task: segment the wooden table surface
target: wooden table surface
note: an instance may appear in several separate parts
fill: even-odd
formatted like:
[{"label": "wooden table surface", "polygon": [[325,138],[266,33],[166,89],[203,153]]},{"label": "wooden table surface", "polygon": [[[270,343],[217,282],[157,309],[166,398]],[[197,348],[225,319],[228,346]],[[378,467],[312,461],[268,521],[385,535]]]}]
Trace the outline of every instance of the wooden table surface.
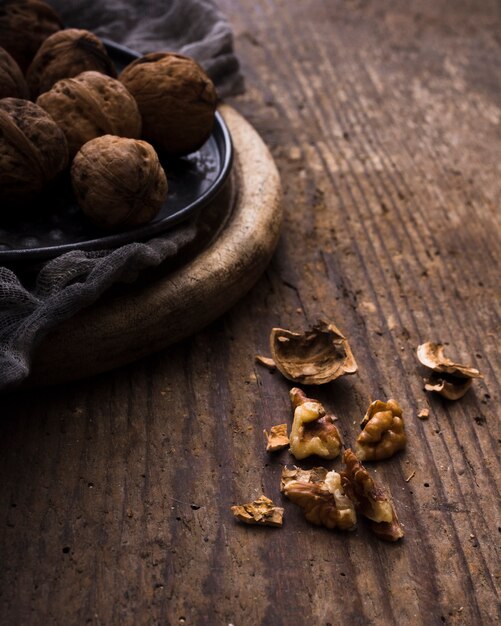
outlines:
[{"label": "wooden table surface", "polygon": [[[187,341],[121,370],[64,386],[8,395],[0,399],[1,552],[0,622],[7,625],[154,624],[232,625],[499,624],[500,470],[500,253],[501,25],[499,1],[391,0],[219,0],[233,24],[247,84],[247,94],[230,102],[255,126],[270,147],[280,170],[285,194],[285,224],[277,253],[260,282],[229,313]],[[394,397],[402,404],[408,437],[407,451],[370,467],[390,489],[407,535],[398,545],[380,542],[362,522],[353,533],[332,532],[309,525],[295,506],[279,495],[281,466],[293,462],[287,450],[273,457],[264,452],[263,428],[291,419],[287,380],[254,364],[254,354],[266,354],[271,327],[304,328],[321,317],[335,321],[349,338],[360,368],[358,374],[309,391],[337,415],[346,442],[352,441],[370,400]],[[425,393],[415,347],[425,340],[448,342],[450,355],[478,367],[485,375],[461,401],[451,403]],[[247,527],[234,522],[229,506],[253,499],[263,493],[285,506],[283,529]],[[427,422],[416,417],[425,406],[431,411]]]}]

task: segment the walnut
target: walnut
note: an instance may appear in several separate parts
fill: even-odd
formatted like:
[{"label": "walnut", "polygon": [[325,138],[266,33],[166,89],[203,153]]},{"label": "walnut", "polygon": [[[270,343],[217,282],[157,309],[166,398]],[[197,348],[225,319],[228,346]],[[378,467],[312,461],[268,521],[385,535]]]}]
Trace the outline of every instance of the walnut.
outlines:
[{"label": "walnut", "polygon": [[141,118],[135,100],[119,81],[103,74],[93,71],[82,73],[76,77],[58,81],[51,90],[38,97],[37,103],[48,112],[63,130],[67,138],[70,156],[74,156],[83,144],[101,135],[109,134],[132,138],[139,138],[141,131]]},{"label": "walnut", "polygon": [[287,424],[283,424],[277,425],[271,427],[270,434],[267,430],[263,430],[267,440],[266,452],[273,452],[278,451],[283,449],[289,445],[289,439],[287,433]]},{"label": "walnut", "polygon": [[357,366],[348,342],[344,336],[335,325],[324,321],[320,321],[314,327],[302,334],[279,328],[273,328],[270,337],[270,347],[276,366],[283,375],[290,380],[306,384],[323,384],[331,381],[345,374],[354,374],[357,370]]},{"label": "walnut", "polygon": [[395,400],[390,399],[387,403],[379,400],[371,403],[361,423],[362,431],[356,441],[355,452],[360,461],[373,461],[389,458],[399,451],[405,448],[407,439],[404,430],[404,424],[402,416],[402,410]]},{"label": "walnut", "polygon": [[270,499],[262,494],[258,499],[250,503],[232,506],[231,509],[236,519],[247,524],[268,526],[281,527],[283,522],[283,518],[284,508],[276,507]]},{"label": "walnut", "polygon": [[29,99],[29,90],[23,75],[19,66],[9,53],[4,49],[0,47],[0,99],[8,97],[23,99]]},{"label": "walnut", "polygon": [[344,530],[354,529],[356,522],[356,512],[353,504],[344,492],[341,483],[341,476],[334,471],[328,472],[322,468],[316,468],[311,475],[312,481],[308,472],[299,471],[297,480],[291,479],[290,471],[285,468],[282,477],[283,491],[287,498],[302,508],[307,520],[316,525],[324,526],[330,529],[337,528]]},{"label": "walnut", "polygon": [[327,468],[321,467],[315,467],[309,470],[305,470],[299,467],[295,466],[290,470],[286,465],[282,470],[280,490],[284,494],[286,486],[292,482],[313,483],[311,484],[320,483],[324,483],[328,472]]},{"label": "walnut", "polygon": [[0,101],[0,203],[2,207],[16,208],[25,205],[41,193],[56,176],[66,168],[68,161],[68,151],[64,134],[51,117],[41,108],[30,101],[12,98],[5,98]]},{"label": "walnut", "polygon": [[10,0],[1,4],[0,11],[0,40],[1,44],[17,62],[23,72],[25,72],[43,41],[48,37],[63,27],[61,20],[55,11],[47,4],[39,0]]},{"label": "walnut", "polygon": [[445,349],[443,345],[431,342],[426,342],[418,347],[417,352],[417,356],[422,365],[432,370],[432,374],[425,382],[425,390],[436,392],[450,400],[457,400],[464,396],[472,384],[473,378],[483,378],[483,375],[477,369],[454,362],[445,356]]},{"label": "walnut", "polygon": [[166,53],[151,53],[135,61],[125,68],[119,78],[136,99],[143,119],[143,136],[160,150],[170,155],[177,156],[185,155],[199,149],[209,137],[212,131],[217,101],[217,96],[214,85],[201,67],[192,59],[178,54]]},{"label": "walnut", "polygon": [[380,538],[390,541],[395,541],[403,537],[404,533],[401,527],[391,499],[383,489],[376,484],[351,449],[346,449],[343,458],[345,465],[345,471],[341,472],[341,483],[346,494],[353,502],[357,511],[372,521],[371,528]]},{"label": "walnut", "polygon": [[299,460],[314,454],[329,459],[334,459],[339,455],[341,448],[341,438],[338,430],[334,424],[336,418],[332,415],[327,415],[323,406],[315,400],[309,399],[298,387],[290,390],[290,395],[294,409],[294,417],[290,437],[290,452]]},{"label": "walnut", "polygon": [[83,211],[97,226],[106,230],[120,230],[141,225],[153,219],[160,209],[166,197],[167,191],[167,181],[164,171],[152,146],[144,141],[118,137],[110,135],[105,135],[86,143],[76,155],[71,170],[73,188],[79,205]]},{"label": "walnut", "polygon": [[74,77],[86,71],[96,71],[116,78],[116,71],[103,43],[97,36],[87,30],[73,29],[65,29],[55,33],[43,42],[28,69],[26,76],[29,87],[34,98],[50,89],[60,79]]}]

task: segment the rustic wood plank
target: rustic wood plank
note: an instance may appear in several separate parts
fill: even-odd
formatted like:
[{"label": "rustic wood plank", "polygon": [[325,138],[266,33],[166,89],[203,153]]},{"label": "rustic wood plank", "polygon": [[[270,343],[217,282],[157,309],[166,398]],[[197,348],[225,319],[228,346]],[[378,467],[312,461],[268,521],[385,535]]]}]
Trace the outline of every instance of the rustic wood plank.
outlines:
[{"label": "rustic wood plank", "polygon": [[[247,77],[248,93],[234,103],[266,139],[280,170],[285,194],[286,220],[278,250],[263,279],[228,314],[191,339],[122,370],[64,387],[19,393],[1,399],[2,552],[1,616],[7,624],[305,624],[493,624],[499,622],[499,491],[500,318],[501,184],[497,171],[500,131],[499,3],[473,0],[371,3],[358,1],[220,0],[237,30],[237,43]],[[407,534],[400,545],[378,543],[363,524],[349,535],[313,528],[288,501],[282,530],[245,527],[234,523],[228,507],[264,494],[281,503],[278,483],[282,464],[292,462],[286,450],[275,457],[265,454],[262,429],[290,418],[287,381],[254,364],[254,354],[266,354],[270,327],[277,325],[299,329],[320,316],[334,319],[350,338],[360,374],[310,391],[336,413],[346,442],[352,441],[369,400],[394,396],[403,405],[409,441],[405,454],[371,466],[391,489]],[[425,394],[414,348],[425,339],[449,342],[452,355],[478,366],[485,375],[462,400],[452,404]],[[430,408],[429,421],[416,419],[422,407]]]}]

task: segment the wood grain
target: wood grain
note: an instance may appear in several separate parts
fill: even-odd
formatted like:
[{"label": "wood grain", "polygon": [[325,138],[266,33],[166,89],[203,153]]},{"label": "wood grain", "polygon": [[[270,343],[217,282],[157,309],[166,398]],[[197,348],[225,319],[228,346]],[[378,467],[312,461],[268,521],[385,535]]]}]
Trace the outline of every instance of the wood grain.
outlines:
[{"label": "wood grain", "polygon": [[[8,396],[1,400],[2,549],[1,620],[6,624],[142,624],[383,625],[499,624],[500,538],[499,404],[501,399],[500,317],[501,183],[498,172],[501,109],[500,18],[498,2],[424,0],[416,3],[348,1],[220,0],[234,26],[248,87],[247,95],[233,103],[258,130],[272,150],[283,180],[286,215],[280,246],[265,275],[245,298],[207,329],[157,355],[89,381]],[[336,414],[346,442],[352,442],[369,401],[394,397],[403,405],[409,444],[403,455],[370,466],[392,493],[407,535],[398,546],[376,541],[364,524],[348,535],[309,526],[291,503],[287,502],[282,530],[245,527],[235,523],[228,508],[264,493],[278,502],[281,465],[292,462],[286,451],[274,457],[265,453],[262,429],[291,418],[287,381],[254,364],[254,354],[265,354],[272,325],[299,329],[321,317],[334,320],[350,339],[360,373],[309,392]],[[448,342],[451,356],[478,367],[485,375],[460,402],[450,403],[425,393],[414,349],[424,340]],[[416,419],[422,407],[430,408],[429,421]]]}]

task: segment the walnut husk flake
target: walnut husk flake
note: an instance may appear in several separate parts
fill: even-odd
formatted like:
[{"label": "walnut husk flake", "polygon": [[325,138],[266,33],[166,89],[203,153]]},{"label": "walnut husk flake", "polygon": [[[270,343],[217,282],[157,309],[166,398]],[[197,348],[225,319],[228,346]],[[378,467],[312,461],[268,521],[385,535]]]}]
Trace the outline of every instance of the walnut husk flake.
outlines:
[{"label": "walnut husk flake", "polygon": [[343,460],[345,464],[345,469],[341,474],[341,483],[346,494],[353,502],[357,511],[371,521],[371,530],[382,539],[389,541],[396,541],[404,536],[404,532],[400,524],[390,496],[372,478],[351,449],[347,449],[344,453]]},{"label": "walnut husk flake", "polygon": [[325,384],[345,374],[354,374],[357,370],[357,365],[348,342],[342,333],[334,324],[321,321],[303,334],[280,328],[273,328],[270,337],[270,347],[273,359],[278,369],[287,379],[304,384]]},{"label": "walnut husk flake", "polygon": [[418,347],[417,352],[417,356],[420,363],[431,370],[432,372],[429,378],[425,380],[425,390],[435,392],[450,400],[457,400],[464,396],[472,384],[473,378],[484,378],[478,369],[455,362],[445,356],[445,348],[443,344],[427,342]]},{"label": "walnut husk flake", "polygon": [[8,97],[23,99],[29,99],[29,90],[21,70],[19,66],[13,58],[5,49],[0,47],[0,99]]},{"label": "walnut husk flake", "polygon": [[87,30],[75,29],[64,29],[55,33],[45,40],[37,52],[25,75],[33,97],[48,91],[58,80],[74,77],[85,71],[95,71],[116,78],[116,71],[104,45],[98,37]]},{"label": "walnut husk flake", "polygon": [[236,519],[246,524],[268,526],[281,527],[283,523],[283,517],[284,509],[280,507],[275,506],[272,500],[263,495],[251,503],[232,506],[231,509]]},{"label": "walnut husk flake", "polygon": [[362,431],[355,442],[355,452],[360,461],[375,461],[389,458],[399,451],[405,448],[407,442],[401,408],[395,400],[390,399],[386,402],[378,400],[371,403],[361,423]]},{"label": "walnut husk flake", "polygon": [[285,422],[284,424],[276,425],[271,427],[270,431],[264,430],[265,437],[267,442],[266,449],[267,452],[273,452],[281,450],[289,446],[289,438],[287,432],[287,425]]},{"label": "walnut husk flake", "polygon": [[334,423],[336,419],[333,415],[328,415],[320,402],[306,397],[303,391],[298,388],[293,388],[290,392],[290,396],[294,410],[294,416],[290,436],[290,451],[298,461],[314,454],[327,459],[334,459],[339,455],[342,443],[340,434]]},{"label": "walnut husk flake", "polygon": [[356,512],[353,504],[344,492],[341,482],[341,476],[334,471],[328,472],[323,468],[316,468],[307,472],[294,467],[292,471],[285,467],[282,476],[282,490],[286,497],[299,506],[303,511],[306,519],[315,525],[324,526],[330,529],[338,528],[342,530],[349,530],[354,528],[356,524]]}]

